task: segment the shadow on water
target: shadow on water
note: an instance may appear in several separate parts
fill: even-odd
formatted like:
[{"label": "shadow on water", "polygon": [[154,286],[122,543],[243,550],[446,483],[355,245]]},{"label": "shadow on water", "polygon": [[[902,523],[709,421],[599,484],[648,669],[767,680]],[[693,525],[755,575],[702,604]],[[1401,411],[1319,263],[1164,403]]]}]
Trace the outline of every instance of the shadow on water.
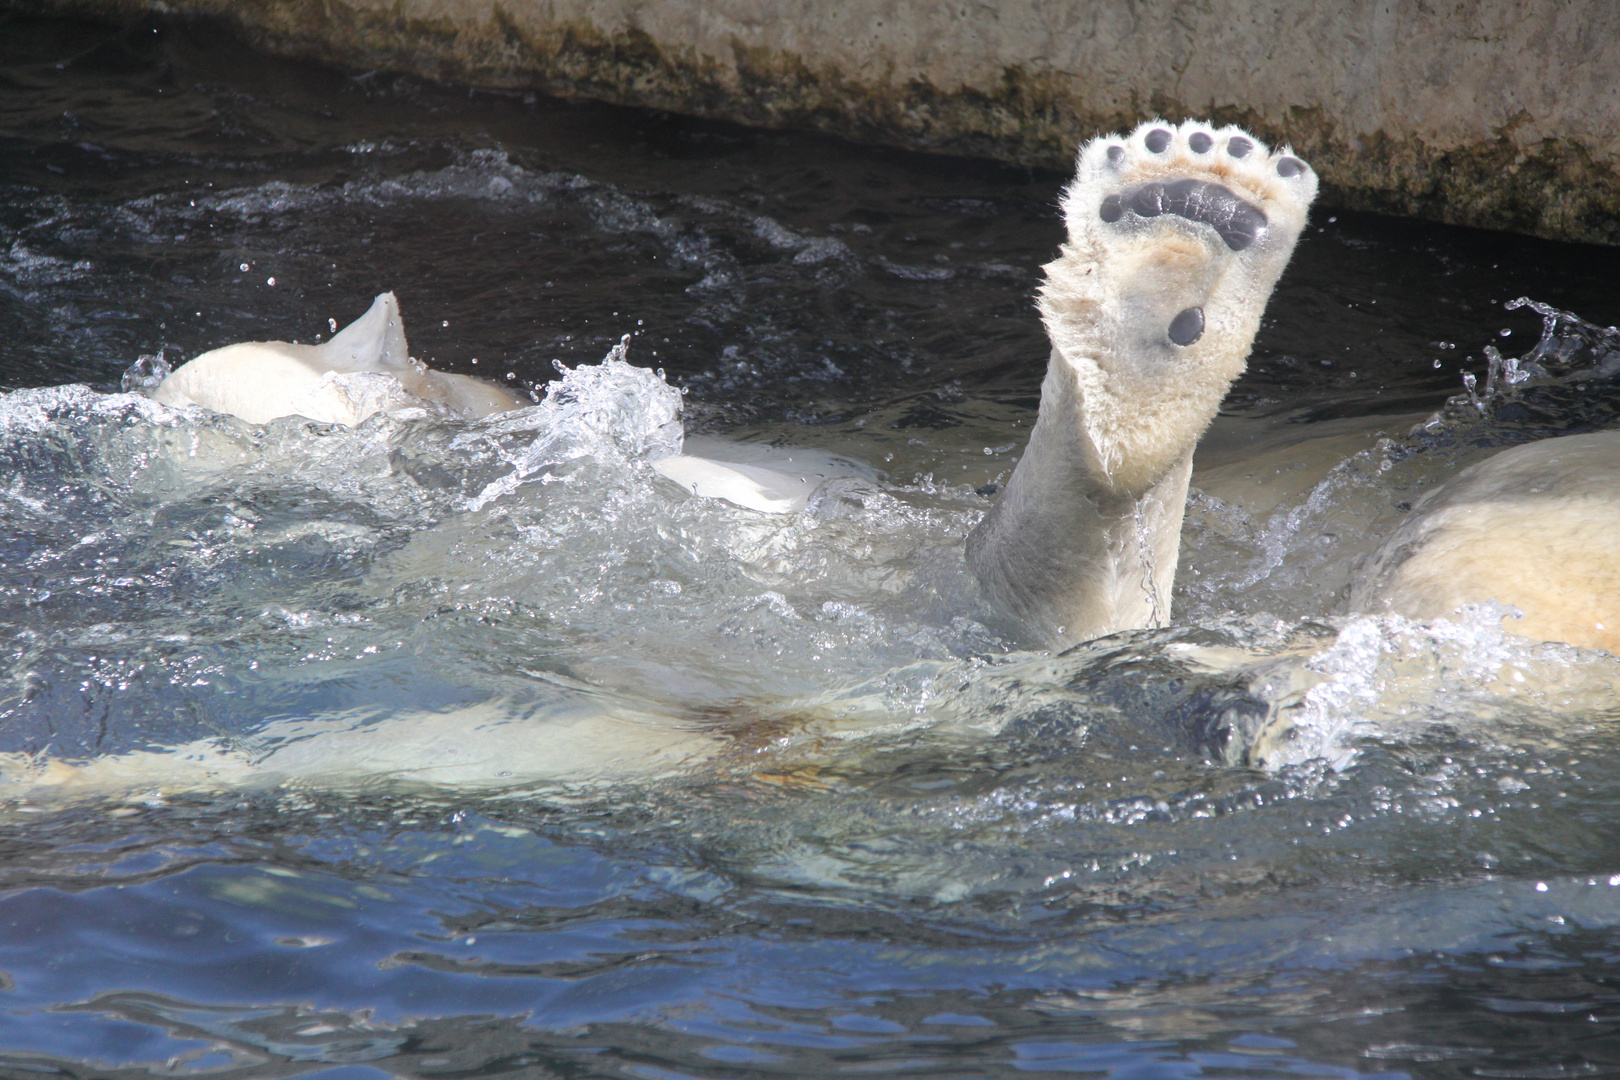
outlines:
[{"label": "shadow on water", "polygon": [[[1320,209],[1271,305],[1250,365],[1201,453],[1177,602],[1187,628],[1023,655],[952,606],[958,540],[1017,456],[1035,404],[1047,346],[1030,298],[1060,239],[1059,176],[525,94],[490,93],[259,58],[206,24],[157,20],[112,27],[7,14],[0,16],[0,378],[6,390],[0,607],[9,645],[0,750],[88,758],[216,737],[250,747],[275,725],[346,710],[367,717],[630,689],[729,749],[701,771],[605,788],[144,791],[64,809],[22,806],[0,824],[0,1071],[16,1076],[941,1076],[1599,1076],[1620,1072],[1620,861],[1610,840],[1620,816],[1613,659],[1518,645],[1470,626],[1446,636],[1347,618],[1340,593],[1367,538],[1479,448],[1613,424],[1616,392],[1602,377],[1549,379],[1479,409],[1448,402],[1466,371],[1485,379],[1487,345],[1523,354],[1544,329],[1522,294],[1601,326],[1620,320],[1616,252]],[[846,452],[884,470],[881,488],[844,490],[788,525],[706,507],[657,486],[636,454],[611,449],[547,464],[514,498],[466,509],[524,455],[535,432],[380,422],[359,432],[158,417],[110,393],[141,354],[180,359],[228,341],[327,335],[385,288],[399,293],[414,352],[447,369],[539,387],[632,335],[630,356],[684,390],[687,428]],[[1283,698],[1321,739],[1262,770],[1229,751],[1233,732]],[[1314,683],[1290,690],[1266,654],[1310,653]],[[1251,482],[1269,454],[1300,470],[1298,485]],[[1515,671],[1536,689],[1522,708],[1490,687]],[[1248,656],[1240,676],[1193,659],[1198,650]],[[35,391],[78,381],[99,393]]]}]

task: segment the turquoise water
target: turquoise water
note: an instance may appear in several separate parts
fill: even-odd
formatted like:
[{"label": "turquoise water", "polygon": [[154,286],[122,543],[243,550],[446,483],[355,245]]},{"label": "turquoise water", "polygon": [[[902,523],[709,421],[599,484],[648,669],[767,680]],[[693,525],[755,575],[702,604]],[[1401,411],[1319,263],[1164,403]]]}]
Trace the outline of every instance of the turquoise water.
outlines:
[{"label": "turquoise water", "polygon": [[[265,60],[198,25],[142,24],[127,30],[10,17],[0,29],[1,613],[8,634],[0,752],[96,762],[208,740],[246,761],[352,734],[339,774],[9,798],[0,831],[0,1067],[9,1075],[636,1076],[1599,1076],[1619,1069],[1620,767],[1612,658],[1506,640],[1486,622],[1435,628],[1352,617],[1342,592],[1357,563],[1415,494],[1493,446],[1614,424],[1615,253],[1320,209],[1269,312],[1251,364],[1200,455],[1172,631],[1115,637],[1059,656],[1018,651],[979,621],[957,546],[1021,447],[1047,352],[1029,297],[1060,238],[1056,174]],[[398,292],[414,352],[446,368],[554,391],[541,410],[485,426],[384,418],[352,432],[287,420],[265,428],[155,409],[116,391],[138,356],[181,358],[232,340],[326,335],[387,288]],[[647,468],[648,446],[677,406],[690,433],[828,449],[872,464],[881,478],[832,488],[801,517],[775,520],[688,498]],[[1563,349],[1547,376],[1476,408],[1458,395],[1464,371],[1485,382],[1487,345],[1509,356]],[[564,720],[611,715],[582,744],[605,755],[556,780]],[[664,737],[694,750],[680,765],[637,772],[625,764]],[[1262,756],[1250,720],[1282,707],[1295,735]],[[596,367],[625,334],[638,375]],[[1503,306],[1523,294],[1575,318]]]}]

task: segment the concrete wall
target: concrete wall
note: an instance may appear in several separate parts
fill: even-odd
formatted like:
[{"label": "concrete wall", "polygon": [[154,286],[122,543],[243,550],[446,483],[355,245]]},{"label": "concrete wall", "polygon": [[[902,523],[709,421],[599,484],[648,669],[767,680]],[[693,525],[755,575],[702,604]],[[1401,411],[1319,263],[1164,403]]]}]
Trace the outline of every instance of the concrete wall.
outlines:
[{"label": "concrete wall", "polygon": [[[522,86],[766,125],[815,128],[870,141],[1064,167],[1079,139],[1156,115],[1175,120],[1192,114],[1243,124],[1267,139],[1290,142],[1324,177],[1328,203],[1592,242],[1620,243],[1620,4],[1613,0],[775,0],[164,0],[151,8],[220,16],[268,51],[492,86]],[[147,7],[141,0],[32,0],[47,9],[127,13]]]}]

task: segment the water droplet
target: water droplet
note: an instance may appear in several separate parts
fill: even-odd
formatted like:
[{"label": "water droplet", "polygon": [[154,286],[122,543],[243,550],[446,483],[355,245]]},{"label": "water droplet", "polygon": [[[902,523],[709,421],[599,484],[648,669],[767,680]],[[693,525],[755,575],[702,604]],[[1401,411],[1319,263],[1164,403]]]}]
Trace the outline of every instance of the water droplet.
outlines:
[{"label": "water droplet", "polygon": [[1537,882],[1534,889],[1539,893],[1544,893],[1548,891],[1548,885],[1544,882]]},{"label": "water droplet", "polygon": [[331,332],[335,333],[338,328],[335,318],[329,318],[328,321]]},{"label": "water droplet", "polygon": [[1512,330],[1508,328],[1499,329],[1499,336],[1504,338],[1512,335]]},{"label": "water droplet", "polygon": [[266,282],[268,286],[275,286],[277,280],[272,276],[268,277]]},{"label": "water droplet", "polygon": [[239,269],[242,272],[247,272],[250,268],[250,264],[245,262],[240,264]]}]

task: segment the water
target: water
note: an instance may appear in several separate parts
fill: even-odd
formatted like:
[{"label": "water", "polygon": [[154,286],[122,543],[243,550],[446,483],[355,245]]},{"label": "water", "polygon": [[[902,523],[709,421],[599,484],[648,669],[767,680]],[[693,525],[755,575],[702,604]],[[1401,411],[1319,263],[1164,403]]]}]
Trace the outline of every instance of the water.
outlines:
[{"label": "water", "polygon": [[[1620,854],[1614,658],[1505,639],[1489,614],[1432,628],[1350,615],[1344,596],[1357,564],[1415,496],[1490,448],[1615,423],[1616,253],[1321,210],[1270,308],[1251,366],[1199,454],[1172,630],[1119,636],[1056,656],[1018,651],[982,623],[958,546],[1023,444],[1047,351],[1029,297],[1059,238],[1056,175],[252,58],[204,27],[144,24],[129,32],[11,17],[0,29],[0,351],[5,679],[0,752],[178,767],[169,748],[202,740],[261,763],[214,784],[146,785],[63,803],[25,793],[0,816],[0,1060],[8,1075],[638,1076],[1598,1076],[1620,1071]],[[478,424],[383,416],[356,430],[169,413],[117,389],[133,361],[253,338],[316,339],[390,287],[399,293],[414,352],[445,368],[533,386],[542,408]],[[775,519],[685,497],[646,466],[679,432],[685,432],[847,453],[882,472],[832,485],[803,516]],[[1546,369],[1515,388],[1503,370],[1486,396],[1487,345]],[[288,784],[269,766],[314,746]],[[626,334],[631,368],[601,362]]]}]

